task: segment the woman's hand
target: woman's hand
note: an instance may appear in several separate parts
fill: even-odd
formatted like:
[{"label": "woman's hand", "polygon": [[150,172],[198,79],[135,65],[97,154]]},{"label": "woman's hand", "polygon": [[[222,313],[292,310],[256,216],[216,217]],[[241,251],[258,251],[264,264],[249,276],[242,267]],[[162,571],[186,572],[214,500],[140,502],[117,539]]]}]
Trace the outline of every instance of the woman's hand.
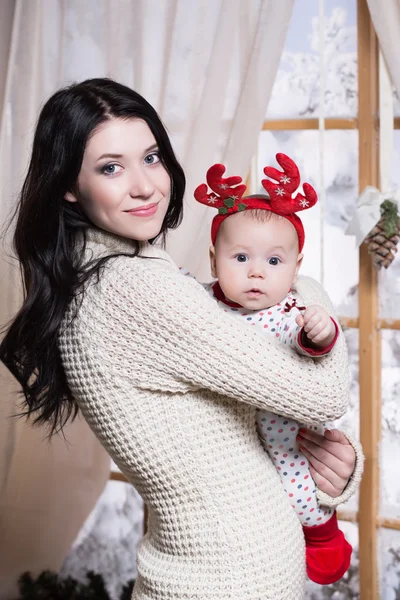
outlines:
[{"label": "woman's hand", "polygon": [[341,495],[354,471],[356,456],[354,449],[345,436],[340,430],[326,430],[324,436],[305,428],[301,428],[298,435],[298,442],[300,449],[310,462],[310,472],[318,488],[333,498]]}]

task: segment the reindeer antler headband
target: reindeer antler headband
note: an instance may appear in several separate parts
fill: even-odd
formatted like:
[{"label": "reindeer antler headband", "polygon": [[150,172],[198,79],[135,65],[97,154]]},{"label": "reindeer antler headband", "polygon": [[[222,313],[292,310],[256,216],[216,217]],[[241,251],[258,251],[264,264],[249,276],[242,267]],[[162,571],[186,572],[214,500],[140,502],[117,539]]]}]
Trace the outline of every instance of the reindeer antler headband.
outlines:
[{"label": "reindeer antler headband", "polygon": [[294,199],[291,195],[297,190],[300,184],[300,176],[298,168],[294,161],[284,154],[278,153],[275,158],[284,171],[268,166],[264,168],[265,175],[275,181],[275,183],[269,179],[262,180],[262,185],[270,197],[266,198],[261,196],[243,197],[247,187],[242,183],[242,178],[238,176],[223,178],[226,168],[221,164],[214,164],[207,172],[206,178],[208,186],[213,191],[207,194],[207,184],[202,184],[195,189],[194,196],[198,202],[218,209],[218,213],[213,219],[211,231],[212,243],[215,244],[218,230],[224,219],[231,215],[244,210],[259,209],[267,210],[287,218],[294,226],[298,235],[300,253],[303,247],[305,235],[301,220],[295,213],[314,206],[317,201],[317,195],[312,186],[307,183],[303,184],[304,194],[298,193]]}]

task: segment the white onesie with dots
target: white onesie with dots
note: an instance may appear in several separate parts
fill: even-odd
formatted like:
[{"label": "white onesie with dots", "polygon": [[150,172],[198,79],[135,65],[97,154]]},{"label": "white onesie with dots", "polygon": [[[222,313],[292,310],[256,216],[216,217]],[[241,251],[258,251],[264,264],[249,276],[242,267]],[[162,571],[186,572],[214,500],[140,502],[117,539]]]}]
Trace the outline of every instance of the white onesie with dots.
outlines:
[{"label": "white onesie with dots", "polygon": [[[275,464],[279,475],[293,507],[298,515],[302,525],[311,527],[325,523],[330,519],[333,511],[327,508],[321,508],[317,501],[315,485],[310,472],[308,460],[299,449],[296,437],[301,425],[296,421],[265,411],[257,410],[257,427],[261,442]],[[324,353],[311,351],[303,347],[299,340],[300,327],[295,322],[296,317],[304,307],[297,307],[295,298],[290,293],[278,304],[262,311],[254,311],[239,307],[232,306],[219,299],[220,294],[215,295],[217,290],[216,283],[211,283],[204,286],[225,312],[229,312],[238,318],[243,320],[251,326],[257,327],[269,335],[273,336],[302,354],[309,356],[320,356]],[[304,426],[319,432],[323,433],[327,426],[320,424]]]}]

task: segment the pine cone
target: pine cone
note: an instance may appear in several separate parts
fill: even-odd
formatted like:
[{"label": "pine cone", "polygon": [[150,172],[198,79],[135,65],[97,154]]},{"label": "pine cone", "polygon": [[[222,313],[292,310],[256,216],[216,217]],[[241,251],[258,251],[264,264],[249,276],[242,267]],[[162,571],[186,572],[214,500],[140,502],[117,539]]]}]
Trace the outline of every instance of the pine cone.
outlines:
[{"label": "pine cone", "polygon": [[376,225],[367,236],[365,240],[368,247],[368,251],[373,257],[374,266],[379,269],[383,266],[387,269],[393,260],[397,251],[397,247],[400,237],[400,220],[397,214],[397,205],[389,200],[385,200],[381,206],[381,211],[382,217]]}]

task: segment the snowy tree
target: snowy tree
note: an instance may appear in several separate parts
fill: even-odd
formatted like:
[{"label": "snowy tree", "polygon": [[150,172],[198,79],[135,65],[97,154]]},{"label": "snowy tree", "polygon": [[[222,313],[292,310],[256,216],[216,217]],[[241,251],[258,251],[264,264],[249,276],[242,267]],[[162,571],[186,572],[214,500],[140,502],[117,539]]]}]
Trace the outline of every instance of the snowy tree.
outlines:
[{"label": "snowy tree", "polygon": [[63,565],[60,576],[73,576],[77,581],[85,582],[88,570],[102,574],[111,597],[119,598],[123,586],[129,581],[136,578],[136,552],[137,546],[142,536],[143,516],[142,502],[139,495],[131,485],[115,481],[110,481],[82,529]]},{"label": "snowy tree", "polygon": [[[312,31],[310,35],[310,51],[306,53],[284,51],[268,109],[268,118],[287,118],[291,116],[302,117],[315,117],[320,115],[320,83],[321,79],[319,49],[319,20],[315,17],[312,21]],[[325,116],[344,117],[354,117],[357,113],[357,52],[347,49],[353,45],[356,38],[356,26],[346,26],[347,11],[341,8],[335,8],[325,20],[324,47],[324,70],[325,74],[324,109]]]}]

